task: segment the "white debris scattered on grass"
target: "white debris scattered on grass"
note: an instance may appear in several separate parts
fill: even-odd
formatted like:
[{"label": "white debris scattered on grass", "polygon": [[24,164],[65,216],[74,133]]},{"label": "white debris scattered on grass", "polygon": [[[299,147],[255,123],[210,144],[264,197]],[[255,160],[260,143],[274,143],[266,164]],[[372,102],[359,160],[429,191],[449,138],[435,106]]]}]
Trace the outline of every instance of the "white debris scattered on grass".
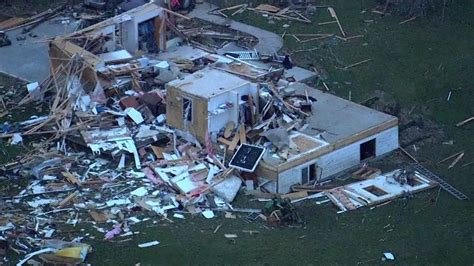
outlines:
[{"label": "white debris scattered on grass", "polygon": [[174,218],[185,219],[184,215],[176,213],[173,215]]},{"label": "white debris scattered on grass", "polygon": [[131,192],[129,193],[133,196],[142,197],[148,194],[148,190],[144,187],[139,187],[141,188],[138,188]]},{"label": "white debris scattered on grass", "polygon": [[54,199],[41,199],[33,201],[28,201],[28,205],[31,207],[36,208],[40,206],[47,205],[49,204],[58,202],[58,200]]},{"label": "white debris scattered on grass", "polygon": [[214,212],[211,210],[204,210],[202,213],[205,218],[210,219],[215,217]]},{"label": "white debris scattered on grass", "polygon": [[160,242],[155,240],[155,241],[148,242],[146,243],[138,244],[138,247],[143,248],[145,248],[158,245],[159,243],[160,245]]},{"label": "white debris scattered on grass", "polygon": [[110,200],[106,202],[107,206],[112,207],[112,206],[121,205],[126,205],[131,203],[132,202],[128,199],[116,199],[114,200]]},{"label": "white debris scattered on grass", "polygon": [[383,261],[384,260],[388,260],[392,261],[395,260],[395,255],[394,257],[393,253],[389,252],[384,252],[383,256],[384,255]]}]

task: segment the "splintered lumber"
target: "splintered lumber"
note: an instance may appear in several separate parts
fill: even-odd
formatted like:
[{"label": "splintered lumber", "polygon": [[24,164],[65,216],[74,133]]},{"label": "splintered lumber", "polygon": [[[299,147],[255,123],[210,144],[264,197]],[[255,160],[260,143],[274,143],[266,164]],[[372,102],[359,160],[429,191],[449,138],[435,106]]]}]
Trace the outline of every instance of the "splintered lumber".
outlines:
[{"label": "splintered lumber", "polygon": [[325,25],[330,24],[337,23],[337,21],[329,21],[327,22],[323,22],[317,24],[319,25]]},{"label": "splintered lumber", "polygon": [[66,206],[78,195],[79,195],[80,192],[79,191],[75,191],[75,192],[69,195],[60,202],[58,206],[58,209],[60,209]]},{"label": "splintered lumber", "polygon": [[330,91],[329,87],[327,85],[323,80],[322,83],[324,87],[327,91]]},{"label": "splintered lumber", "polygon": [[308,196],[308,192],[303,190],[304,191],[292,192],[294,193],[289,193],[282,195],[281,196],[282,199],[289,199],[291,201],[303,198]]},{"label": "splintered lumber", "polygon": [[472,121],[474,121],[474,116],[472,117],[471,117],[460,122],[455,125],[458,127],[460,127]]},{"label": "splintered lumber", "polygon": [[229,138],[235,127],[235,123],[233,121],[229,121],[226,125],[224,132],[224,138]]},{"label": "splintered lumber", "polygon": [[[261,4],[254,9],[261,11],[265,11],[274,13],[278,13],[281,9],[275,6],[274,6],[267,4]],[[281,15],[280,13],[279,15]]]},{"label": "splintered lumber", "polygon": [[270,12],[262,10],[259,10],[255,8],[246,8],[249,10],[257,12],[271,16],[284,19],[293,20],[306,23],[311,23],[311,20],[310,20],[306,18],[302,18],[302,15],[298,13],[294,13],[300,17],[294,17],[277,13]]},{"label": "splintered lumber", "polygon": [[401,25],[405,23],[409,22],[416,19],[417,17],[418,16],[413,16],[415,17],[410,18],[399,23],[399,25]]},{"label": "splintered lumber", "polygon": [[375,178],[381,174],[381,170],[376,168],[367,167],[363,167],[352,173],[352,177],[356,179],[363,180]]},{"label": "splintered lumber", "polygon": [[233,10],[240,8],[245,7],[248,5],[246,4],[241,4],[233,6],[220,9],[217,9],[210,12],[221,11],[219,12]]},{"label": "splintered lumber", "polygon": [[234,136],[234,137],[229,145],[229,151],[234,151],[240,139],[240,134],[236,133]]},{"label": "splintered lumber", "polygon": [[215,177],[218,181],[215,182],[209,185],[208,187],[201,191],[201,194],[203,194],[209,190],[213,187],[225,180],[233,171],[235,169],[231,168],[227,168],[229,169],[223,170],[225,171]]},{"label": "splintered lumber", "polygon": [[324,36],[312,38],[300,41],[298,42],[303,43],[311,41],[326,39],[335,35],[326,35],[328,36]]},{"label": "splintered lumber", "polygon": [[243,12],[247,9],[248,5],[247,4],[243,4],[241,8],[231,14],[231,16],[233,16],[237,14],[239,14]]},{"label": "splintered lumber", "polygon": [[232,141],[229,141],[228,139],[221,137],[220,136],[217,140],[221,143],[222,143],[230,147],[232,145]]},{"label": "splintered lumber", "polygon": [[345,38],[340,36],[336,36],[337,38],[345,41],[351,40],[351,39],[364,37],[364,35],[356,35],[354,36],[350,36]]},{"label": "splintered lumber", "polygon": [[419,163],[419,161],[407,151],[403,148],[400,146],[399,149],[406,155],[415,162],[418,163]]},{"label": "splintered lumber", "polygon": [[367,62],[371,61],[373,59],[368,59],[361,61],[347,66],[342,69],[346,70],[353,67],[360,65]]},{"label": "splintered lumber", "polygon": [[438,160],[438,164],[440,164],[449,160],[456,157],[456,156],[460,156],[459,155],[464,153],[464,151],[459,151],[461,152],[458,152],[443,159],[439,161]]},{"label": "splintered lumber", "polygon": [[291,35],[297,42],[301,42],[301,40],[295,35]]},{"label": "splintered lumber", "polygon": [[328,10],[331,16],[332,17],[333,17],[338,25],[339,28],[341,33],[344,36],[342,37],[346,37],[346,35],[341,25],[336,13],[332,7],[328,7]]},{"label": "splintered lumber", "polygon": [[465,153],[464,152],[460,154],[456,157],[456,159],[448,166],[448,170],[449,169],[455,166],[463,157]]},{"label": "splintered lumber", "polygon": [[168,13],[176,16],[187,20],[191,20],[191,18],[190,18],[179,13],[178,13],[166,8],[162,8],[164,11]]},{"label": "splintered lumber", "polygon": [[242,124],[239,129],[239,139],[241,144],[245,144],[246,142],[246,137],[245,126]]},{"label": "splintered lumber", "polygon": [[68,172],[64,171],[63,173],[62,171],[62,175],[66,177],[66,178],[71,184],[80,185],[81,185],[80,181],[72,174]]},{"label": "splintered lumber", "polygon": [[302,111],[298,108],[286,102],[276,90],[273,84],[270,82],[269,84],[268,82],[268,87],[272,92],[277,99],[282,102],[283,105],[290,110],[292,109],[305,116],[310,116],[310,115]]}]

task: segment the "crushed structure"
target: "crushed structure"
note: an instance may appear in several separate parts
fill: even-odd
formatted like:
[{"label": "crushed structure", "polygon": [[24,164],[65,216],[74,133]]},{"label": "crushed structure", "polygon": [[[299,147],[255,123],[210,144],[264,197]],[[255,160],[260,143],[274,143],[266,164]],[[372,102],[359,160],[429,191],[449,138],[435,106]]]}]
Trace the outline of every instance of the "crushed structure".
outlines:
[{"label": "crushed structure", "polygon": [[[316,76],[313,72],[298,68],[286,70],[283,65],[284,57],[276,55],[263,55],[248,49],[217,52],[230,43],[253,44],[255,39],[243,35],[237,38],[228,33],[206,28],[206,43],[197,41],[196,29],[191,29],[189,18],[152,3],[148,3],[68,35],[56,38],[50,42],[51,76],[41,83],[29,84],[28,93],[18,104],[48,103],[49,113],[23,121],[19,129],[4,135],[14,138],[36,135],[50,136],[17,161],[3,166],[4,170],[30,177],[29,184],[14,196],[4,197],[0,232],[8,238],[11,230],[25,230],[36,225],[35,237],[51,238],[56,230],[47,221],[61,218],[71,225],[90,222],[108,240],[133,234],[132,225],[153,219],[150,214],[163,220],[182,219],[185,214],[199,214],[211,219],[219,211],[248,213],[278,223],[286,219],[298,221],[291,204],[306,199],[326,197],[343,211],[377,204],[402,196],[433,187],[438,184],[421,173],[398,170],[387,174],[373,171],[367,179],[340,187],[324,187],[323,183],[340,173],[398,149],[398,119],[306,85],[303,81]],[[243,185],[258,197],[285,194],[285,204],[275,204],[266,217],[260,209],[237,208],[231,204]],[[43,245],[54,261],[62,249]],[[32,236],[16,241],[33,246],[40,246]],[[19,206],[29,208],[33,213],[26,215],[12,212]],[[139,247],[158,245],[158,240]],[[80,254],[74,260],[83,261],[85,254]],[[74,247],[86,253],[87,246]]]}]

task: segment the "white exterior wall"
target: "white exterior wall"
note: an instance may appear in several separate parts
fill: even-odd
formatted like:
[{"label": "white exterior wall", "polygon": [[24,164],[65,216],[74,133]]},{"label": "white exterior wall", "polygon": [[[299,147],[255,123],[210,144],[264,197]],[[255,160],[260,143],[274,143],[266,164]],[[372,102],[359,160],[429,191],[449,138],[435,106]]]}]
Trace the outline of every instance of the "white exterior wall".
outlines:
[{"label": "white exterior wall", "polygon": [[236,88],[231,91],[226,92],[215,96],[209,99],[208,106],[208,111],[212,111],[218,108],[218,106],[227,102],[232,102],[234,105],[234,107],[221,114],[215,115],[210,116],[208,120],[208,126],[209,132],[216,132],[226,126],[228,122],[233,121],[237,127],[238,125],[239,105],[240,99],[242,95],[252,95],[252,99],[256,99],[257,90],[255,86],[249,83],[243,86]]},{"label": "white exterior wall", "polygon": [[[278,193],[289,193],[291,185],[301,183],[301,173],[302,169],[312,164],[316,164],[318,168],[317,170],[318,178],[323,179],[360,164],[360,144],[361,144],[375,138],[376,140],[376,156],[378,157],[396,149],[399,147],[398,136],[398,126],[386,130],[377,134],[331,152],[311,161],[305,163],[297,167],[285,171],[280,174],[278,178]],[[320,176],[321,170],[322,168],[322,176]]]}]

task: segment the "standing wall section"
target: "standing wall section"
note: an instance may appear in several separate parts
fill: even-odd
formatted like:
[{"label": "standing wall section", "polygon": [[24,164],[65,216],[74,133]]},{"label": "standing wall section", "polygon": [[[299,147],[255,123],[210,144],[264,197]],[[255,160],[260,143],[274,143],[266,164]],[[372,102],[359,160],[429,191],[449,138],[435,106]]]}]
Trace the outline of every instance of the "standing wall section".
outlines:
[{"label": "standing wall section", "polygon": [[360,164],[360,144],[376,138],[376,156],[378,157],[399,148],[398,135],[398,126],[395,126],[372,136],[363,139],[354,143],[331,152],[311,161],[305,163],[291,169],[289,169],[279,174],[278,181],[278,193],[289,193],[291,185],[301,183],[301,173],[302,169],[312,164],[316,164],[318,168],[318,178],[323,179],[328,178],[335,174]]}]

